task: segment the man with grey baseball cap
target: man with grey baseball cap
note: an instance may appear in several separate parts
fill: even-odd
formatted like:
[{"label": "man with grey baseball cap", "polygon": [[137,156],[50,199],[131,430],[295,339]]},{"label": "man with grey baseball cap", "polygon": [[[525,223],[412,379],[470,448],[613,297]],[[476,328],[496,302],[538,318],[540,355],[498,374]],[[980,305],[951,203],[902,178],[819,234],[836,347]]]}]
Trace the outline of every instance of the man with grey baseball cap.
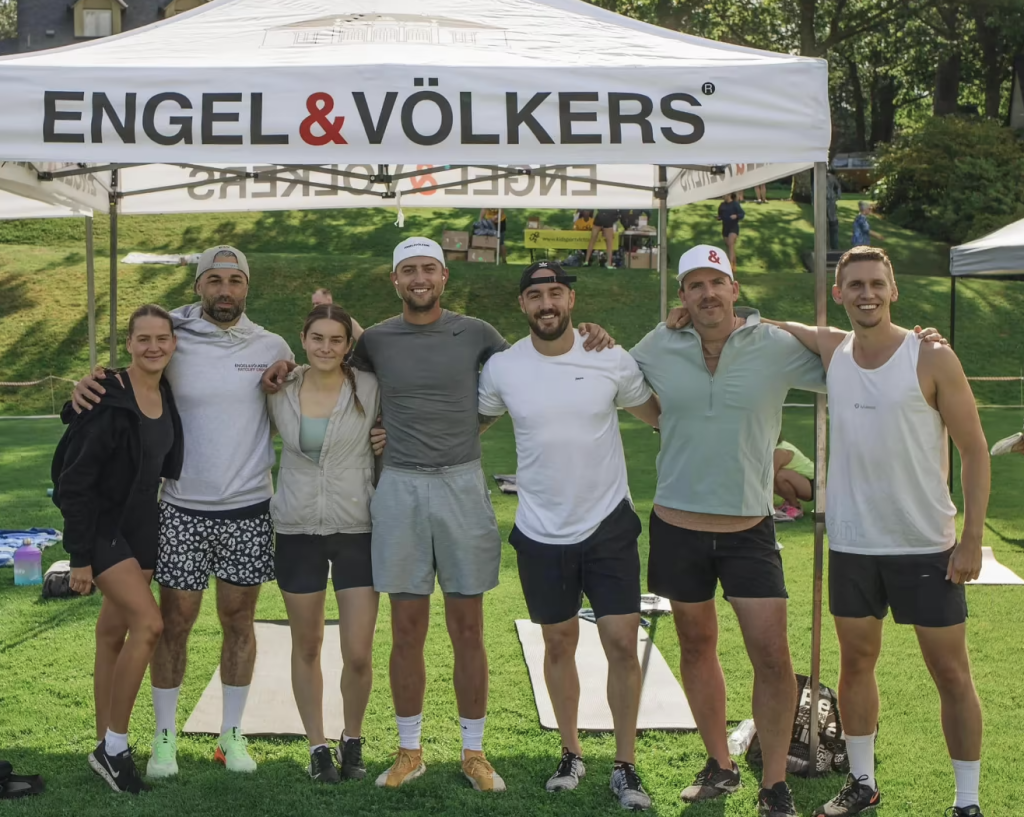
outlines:
[{"label": "man with grey baseball cap", "polygon": [[657,458],[658,484],[649,526],[648,590],[670,599],[681,647],[681,673],[686,693],[709,756],[693,785],[681,792],[683,802],[707,800],[735,791],[740,785],[739,771],[728,752],[725,713],[725,684],[717,653],[716,589],[720,583],[737,616],[754,672],[753,715],[765,759],[758,813],[764,817],[792,817],[797,814],[786,782],[786,763],[797,696],[787,637],[787,592],[773,525],[773,452],[781,425],[783,403],[791,388],[825,391],[822,361],[781,329],[762,323],[756,309],[735,306],[740,291],[724,249],[699,244],[681,256],[678,274],[680,298],[691,323],[680,331],[661,323],[630,351],[661,401],[661,450]]},{"label": "man with grey baseball cap", "polygon": [[[223,634],[220,668],[224,709],[215,758],[231,771],[250,772],[256,769],[240,727],[255,661],[254,612],[261,584],[273,580],[273,527],[268,508],[273,491],[270,470],[275,460],[265,397],[259,386],[262,373],[274,361],[294,358],[285,340],[252,322],[244,313],[251,278],[247,258],[237,247],[216,246],[201,253],[193,287],[200,301],[172,311],[178,352],[165,371],[181,415],[185,445],[181,478],[163,483],[156,578],[159,583],[164,630],[150,667],[157,728],[146,776],[160,778],[176,774],[176,714],[178,694],[186,666],[187,642],[211,574],[216,575],[217,607]],[[93,376],[76,385],[74,400],[80,410],[102,401],[103,388]]]}]

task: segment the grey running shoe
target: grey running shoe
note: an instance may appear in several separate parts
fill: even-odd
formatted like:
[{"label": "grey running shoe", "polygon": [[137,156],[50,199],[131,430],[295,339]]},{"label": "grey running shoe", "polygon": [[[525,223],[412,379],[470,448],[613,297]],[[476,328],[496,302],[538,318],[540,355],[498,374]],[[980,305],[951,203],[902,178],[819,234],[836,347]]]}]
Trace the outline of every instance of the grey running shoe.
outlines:
[{"label": "grey running shoe", "polygon": [[712,799],[735,792],[741,787],[739,770],[734,762],[730,770],[723,770],[715,759],[709,757],[705,766],[698,774],[693,784],[681,792],[680,799],[684,802],[694,803]]},{"label": "grey running shoe", "polygon": [[578,787],[580,779],[584,777],[586,773],[585,766],[581,758],[568,750],[563,748],[563,754],[555,772],[548,780],[545,785],[546,791],[551,792],[573,790]]},{"label": "grey running shoe", "polygon": [[880,802],[880,794],[877,788],[866,785],[867,776],[856,778],[849,774],[845,784],[836,797],[818,809],[815,813],[815,817],[843,817],[862,813],[876,808]]},{"label": "grey running shoe", "polygon": [[759,817],[798,817],[791,791],[785,782],[780,782],[769,788],[761,788],[759,793],[758,806]]},{"label": "grey running shoe", "polygon": [[616,795],[621,806],[625,809],[636,811],[641,811],[649,809],[651,805],[651,799],[643,787],[634,765],[625,763],[616,763],[613,768],[610,784],[611,791]]},{"label": "grey running shoe", "polygon": [[996,456],[1012,453],[1017,446],[1024,442],[1024,432],[1020,432],[1002,439],[998,441],[991,447],[990,454]]}]

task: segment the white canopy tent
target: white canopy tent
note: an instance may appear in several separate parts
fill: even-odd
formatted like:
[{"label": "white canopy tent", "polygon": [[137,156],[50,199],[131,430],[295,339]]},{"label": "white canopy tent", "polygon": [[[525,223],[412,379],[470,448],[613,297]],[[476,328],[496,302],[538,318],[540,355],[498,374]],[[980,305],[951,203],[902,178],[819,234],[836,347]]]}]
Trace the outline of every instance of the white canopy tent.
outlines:
[{"label": "white canopy tent", "polygon": [[[815,261],[818,323],[825,321],[824,167],[831,133],[826,62],[711,42],[621,17],[578,0],[505,0],[500,4],[448,0],[216,0],[197,9],[144,28],[70,47],[0,58],[0,146],[8,158],[25,162],[86,162],[94,166],[43,173],[49,182],[85,174],[110,178],[112,320],[116,339],[117,214],[126,213],[353,206],[370,205],[369,188],[385,204],[436,206],[558,207],[658,205],[663,316],[666,310],[667,207],[767,181],[815,164]],[[816,547],[811,695],[817,694],[824,506],[824,400],[817,400]],[[209,185],[222,172],[247,186]],[[559,195],[530,198],[546,187]],[[467,186],[467,175],[485,177]],[[533,180],[529,196],[518,195]]]}]

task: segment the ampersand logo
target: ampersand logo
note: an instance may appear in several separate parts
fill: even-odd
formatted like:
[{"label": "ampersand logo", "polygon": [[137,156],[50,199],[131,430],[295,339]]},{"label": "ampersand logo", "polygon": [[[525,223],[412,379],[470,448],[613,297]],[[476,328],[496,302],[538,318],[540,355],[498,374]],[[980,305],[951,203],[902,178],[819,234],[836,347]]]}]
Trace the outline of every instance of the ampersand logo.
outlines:
[{"label": "ampersand logo", "polygon": [[708,258],[709,262],[716,264],[721,263],[720,257],[717,251],[711,250],[709,253]]},{"label": "ampersand logo", "polygon": [[[435,177],[431,174],[427,173],[422,175],[414,176],[410,179],[412,187],[417,190],[429,185],[433,187],[437,185]],[[433,169],[433,165],[417,165],[417,170],[428,170]],[[423,191],[422,194],[427,196],[435,194],[437,189]]]},{"label": "ampersand logo", "polygon": [[[332,143],[341,145],[348,143],[341,134],[345,119],[344,117],[336,117],[332,119],[328,116],[334,108],[334,101],[332,96],[326,93],[321,92],[311,95],[307,100],[307,110],[311,116],[304,119],[300,126],[300,135],[305,143],[315,146],[322,146]],[[313,125],[318,125],[324,133],[316,136],[312,131]]]}]

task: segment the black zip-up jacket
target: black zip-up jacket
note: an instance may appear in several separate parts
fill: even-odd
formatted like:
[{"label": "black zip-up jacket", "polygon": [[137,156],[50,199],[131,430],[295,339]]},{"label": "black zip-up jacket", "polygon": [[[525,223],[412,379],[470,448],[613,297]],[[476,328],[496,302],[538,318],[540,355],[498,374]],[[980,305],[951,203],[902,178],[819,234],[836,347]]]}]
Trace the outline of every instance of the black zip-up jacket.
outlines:
[{"label": "black zip-up jacket", "polygon": [[[64,517],[63,547],[69,554],[72,568],[89,566],[96,543],[108,544],[116,535],[142,470],[141,412],[137,405],[128,375],[122,371],[120,383],[114,371],[107,370],[103,385],[105,392],[100,403],[91,410],[76,415],[69,401],[63,408],[61,418],[68,426],[56,449],[51,467],[51,478],[54,484],[53,501]],[[164,377],[160,385],[165,410],[170,412],[174,433],[174,442],[163,463],[160,476],[170,479],[180,478],[184,450],[182,427],[169,384]]]}]

